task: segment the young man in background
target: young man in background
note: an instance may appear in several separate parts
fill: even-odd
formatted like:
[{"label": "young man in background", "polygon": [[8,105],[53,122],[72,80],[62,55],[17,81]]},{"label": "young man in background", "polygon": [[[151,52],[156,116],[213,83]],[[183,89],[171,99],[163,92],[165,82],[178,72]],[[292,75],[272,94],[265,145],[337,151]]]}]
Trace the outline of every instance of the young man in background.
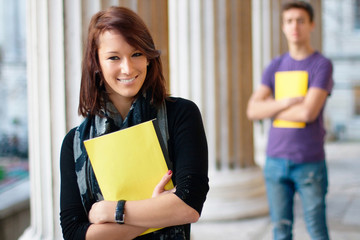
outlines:
[{"label": "young man in background", "polygon": [[[326,208],[325,199],[328,185],[326,164],[325,160],[324,143],[325,132],[323,120],[323,112],[326,100],[332,91],[333,83],[332,74],[333,70],[331,61],[326,58],[311,46],[310,37],[315,25],[313,20],[314,16],[311,5],[302,1],[292,1],[284,5],[282,11],[282,30],[287,40],[289,51],[273,60],[263,73],[262,84],[252,95],[248,104],[247,114],[249,119],[256,120],[268,118],[305,123],[305,127],[301,128],[271,126],[269,134],[264,172],[271,218],[274,225],[274,239],[292,239],[294,193],[298,192],[303,206],[304,218],[311,239],[329,239],[326,218]],[[306,72],[308,85],[305,96],[290,97],[279,100],[275,98],[275,74],[281,72],[292,72],[299,71]],[[291,77],[285,81],[295,81]]]}]

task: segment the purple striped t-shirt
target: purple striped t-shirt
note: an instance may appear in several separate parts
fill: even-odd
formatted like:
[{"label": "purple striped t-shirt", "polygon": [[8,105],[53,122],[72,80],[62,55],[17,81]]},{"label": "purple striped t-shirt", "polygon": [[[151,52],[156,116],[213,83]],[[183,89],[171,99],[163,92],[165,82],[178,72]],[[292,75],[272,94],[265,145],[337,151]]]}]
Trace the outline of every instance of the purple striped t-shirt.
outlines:
[{"label": "purple striped t-shirt", "polygon": [[[275,128],[271,126],[268,140],[267,151],[267,156],[271,157],[287,159],[297,163],[312,162],[320,161],[325,159],[324,144],[325,130],[323,120],[323,106],[316,120],[311,123],[307,123],[305,128]],[[279,57],[274,59],[266,69],[263,74],[262,83],[263,84],[271,88],[274,96],[275,77],[275,73],[279,71],[298,71],[300,70],[308,72],[308,88],[315,87],[326,90],[330,94],[333,87],[333,82],[332,75],[333,69],[331,61],[318,52],[315,52],[304,60],[294,60],[288,53],[284,54]]]}]

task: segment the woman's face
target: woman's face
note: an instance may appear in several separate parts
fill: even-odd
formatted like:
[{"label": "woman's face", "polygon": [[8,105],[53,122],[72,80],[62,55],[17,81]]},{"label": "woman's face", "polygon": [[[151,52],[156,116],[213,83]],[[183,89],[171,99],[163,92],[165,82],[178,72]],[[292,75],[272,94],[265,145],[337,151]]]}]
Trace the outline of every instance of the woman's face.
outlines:
[{"label": "woman's face", "polygon": [[105,86],[110,98],[112,102],[121,101],[132,101],[139,91],[144,83],[147,72],[148,61],[144,54],[137,49],[127,43],[123,36],[115,31],[107,31],[99,36],[99,44],[98,55],[102,73],[105,80]]}]

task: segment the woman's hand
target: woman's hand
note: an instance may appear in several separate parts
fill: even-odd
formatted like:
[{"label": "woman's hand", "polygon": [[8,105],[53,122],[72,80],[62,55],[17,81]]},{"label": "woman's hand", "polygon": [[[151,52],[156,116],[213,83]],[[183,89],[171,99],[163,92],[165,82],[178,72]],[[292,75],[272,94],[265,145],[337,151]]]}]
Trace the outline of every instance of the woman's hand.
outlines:
[{"label": "woman's hand", "polygon": [[156,186],[153,192],[152,196],[153,198],[158,196],[162,194],[171,193],[172,193],[176,191],[176,187],[173,187],[175,188],[169,190],[165,190],[165,186],[171,179],[173,173],[170,169],[163,177],[159,183]]},{"label": "woman's hand", "polygon": [[95,203],[92,206],[89,213],[89,219],[90,223],[94,223],[98,224],[110,222],[115,222],[115,213],[117,202],[115,201],[107,201],[103,200]]}]

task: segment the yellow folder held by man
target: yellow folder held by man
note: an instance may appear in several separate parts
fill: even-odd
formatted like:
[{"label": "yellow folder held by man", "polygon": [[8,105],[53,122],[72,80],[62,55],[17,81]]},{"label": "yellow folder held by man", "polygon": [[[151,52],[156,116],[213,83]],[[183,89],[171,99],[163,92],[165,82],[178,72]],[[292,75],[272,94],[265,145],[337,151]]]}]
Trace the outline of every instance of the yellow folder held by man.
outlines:
[{"label": "yellow folder held by man", "polygon": [[[168,169],[160,142],[161,136],[157,136],[160,134],[154,121],[148,121],[122,130],[84,141],[85,146],[97,180],[100,188],[105,200],[115,201],[122,200],[141,200],[151,198],[155,187],[166,173]],[[171,180],[165,187],[166,191],[174,187]],[[157,230],[153,228],[143,233],[144,234]]]},{"label": "yellow folder held by man", "polygon": [[[308,86],[308,71],[280,71],[275,73],[275,100],[279,100],[287,98],[305,96],[307,92]],[[304,122],[298,122],[288,121],[277,119],[273,120],[273,127],[282,128],[304,128],[307,124]]]}]

